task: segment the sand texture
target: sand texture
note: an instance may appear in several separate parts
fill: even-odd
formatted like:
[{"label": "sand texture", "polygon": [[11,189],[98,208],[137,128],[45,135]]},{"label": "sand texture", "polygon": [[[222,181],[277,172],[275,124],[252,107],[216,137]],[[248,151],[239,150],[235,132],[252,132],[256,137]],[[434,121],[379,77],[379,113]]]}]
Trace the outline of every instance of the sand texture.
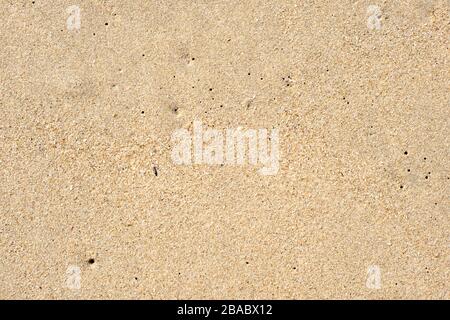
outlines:
[{"label": "sand texture", "polygon": [[[426,299],[449,299],[450,197],[450,128],[449,1],[415,0],[278,0],[168,0],[94,0],[0,0],[0,299]],[[274,174],[260,174],[261,163],[204,163],[177,164],[172,155],[175,145],[172,135],[180,129],[193,134],[195,120],[224,134],[230,128],[279,130],[279,170]]]}]

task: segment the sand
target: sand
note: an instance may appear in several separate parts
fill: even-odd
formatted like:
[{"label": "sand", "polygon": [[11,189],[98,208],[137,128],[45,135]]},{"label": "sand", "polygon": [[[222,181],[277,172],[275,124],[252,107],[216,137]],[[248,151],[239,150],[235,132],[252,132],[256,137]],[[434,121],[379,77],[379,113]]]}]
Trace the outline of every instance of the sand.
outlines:
[{"label": "sand", "polygon": [[[370,0],[194,1],[46,1],[0,0],[0,299],[449,299],[449,178],[450,127],[449,88],[449,2],[419,0],[397,1]],[[210,164],[203,162],[178,165],[173,159],[173,132],[184,129],[192,135],[194,121],[223,133],[229,128],[279,130],[279,171],[270,175],[260,174],[261,163]]]}]

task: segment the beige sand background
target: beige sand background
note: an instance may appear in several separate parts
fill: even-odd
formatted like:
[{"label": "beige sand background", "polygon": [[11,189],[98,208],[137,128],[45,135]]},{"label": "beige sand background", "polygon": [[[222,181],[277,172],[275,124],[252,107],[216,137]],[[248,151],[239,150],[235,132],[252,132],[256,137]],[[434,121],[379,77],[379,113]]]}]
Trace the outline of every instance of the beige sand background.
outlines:
[{"label": "beige sand background", "polygon": [[[449,1],[396,0],[194,1],[46,1],[0,0],[0,179],[0,298],[52,299],[111,298],[188,299],[192,298],[299,299],[323,298],[366,299],[395,298],[449,299],[449,128]],[[176,166],[171,159],[171,133],[178,128],[190,128],[196,119],[213,128],[278,128],[280,132],[280,171],[276,176],[260,176],[254,166]],[[67,8],[74,4],[81,8],[81,30],[67,30]],[[382,13],[380,30],[368,29],[367,6],[378,5]],[[373,265],[381,269],[381,288],[367,288],[367,269]],[[82,282],[79,289],[68,286],[67,270],[78,266]]]}]

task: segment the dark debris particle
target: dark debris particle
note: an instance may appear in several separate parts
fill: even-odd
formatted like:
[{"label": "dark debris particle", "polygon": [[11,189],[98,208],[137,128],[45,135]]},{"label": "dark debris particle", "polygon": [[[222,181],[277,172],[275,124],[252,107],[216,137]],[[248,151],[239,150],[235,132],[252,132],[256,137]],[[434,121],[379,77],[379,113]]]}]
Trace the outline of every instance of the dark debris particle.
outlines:
[{"label": "dark debris particle", "polygon": [[404,151],[404,154],[407,155],[409,153],[406,151]]},{"label": "dark debris particle", "polygon": [[153,167],[153,171],[155,176],[158,176],[158,172],[156,167]]},{"label": "dark debris particle", "polygon": [[403,185],[400,185],[400,189],[403,189]]},{"label": "dark debris particle", "polygon": [[106,21],[105,26],[108,26],[108,22],[107,23]]},{"label": "dark debris particle", "polygon": [[141,110],[141,114],[144,114],[146,112],[142,111]]},{"label": "dark debris particle", "polygon": [[95,263],[95,259],[94,258],[90,258],[88,261],[89,264],[94,264]]}]

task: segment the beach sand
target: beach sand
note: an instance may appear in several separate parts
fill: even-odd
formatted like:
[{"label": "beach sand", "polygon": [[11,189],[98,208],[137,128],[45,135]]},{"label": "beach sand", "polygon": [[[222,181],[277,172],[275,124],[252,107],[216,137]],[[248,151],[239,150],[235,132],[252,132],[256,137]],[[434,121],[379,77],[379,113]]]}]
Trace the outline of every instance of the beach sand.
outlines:
[{"label": "beach sand", "polygon": [[[19,1],[1,0],[0,5],[0,299],[449,299],[449,205],[450,163],[449,26],[448,1],[317,0],[301,1],[179,1]],[[224,133],[229,128],[279,130],[279,170],[270,176],[259,173],[260,164],[174,163],[172,134],[181,128],[192,134],[194,121]]]}]

